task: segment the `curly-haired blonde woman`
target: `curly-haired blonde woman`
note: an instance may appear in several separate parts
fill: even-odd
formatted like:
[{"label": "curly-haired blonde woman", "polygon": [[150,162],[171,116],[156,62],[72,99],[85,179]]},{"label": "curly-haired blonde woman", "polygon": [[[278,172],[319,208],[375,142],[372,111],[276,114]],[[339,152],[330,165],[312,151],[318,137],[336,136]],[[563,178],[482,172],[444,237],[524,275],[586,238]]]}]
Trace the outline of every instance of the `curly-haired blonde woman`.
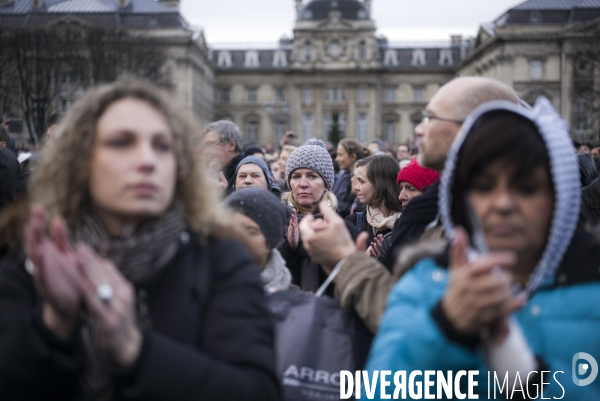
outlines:
[{"label": "curly-haired blonde woman", "polygon": [[0,244],[0,399],[55,400],[269,400],[278,398],[277,380],[274,373],[273,333],[256,264],[237,242],[217,237],[214,233],[224,231],[210,186],[200,172],[198,156],[193,153],[192,127],[186,116],[176,110],[167,96],[146,83],[120,83],[92,90],[67,113],[57,134],[44,151],[31,183],[32,206],[24,236],[12,244]]}]

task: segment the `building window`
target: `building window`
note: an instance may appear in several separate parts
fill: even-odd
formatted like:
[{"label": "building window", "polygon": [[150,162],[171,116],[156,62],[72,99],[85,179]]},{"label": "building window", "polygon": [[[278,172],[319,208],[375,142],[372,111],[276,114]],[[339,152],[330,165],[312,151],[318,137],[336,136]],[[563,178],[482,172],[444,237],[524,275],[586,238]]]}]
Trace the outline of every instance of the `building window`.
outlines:
[{"label": "building window", "polygon": [[284,135],[286,131],[286,125],[285,121],[281,120],[277,120],[275,126],[275,131],[277,143],[281,143],[280,142]]},{"label": "building window", "polygon": [[221,67],[231,67],[232,64],[232,60],[231,53],[227,51],[220,51],[218,55],[218,66]]},{"label": "building window", "polygon": [[302,126],[303,142],[305,142],[310,139],[314,137],[314,127],[313,114],[311,113],[303,113],[302,122]]},{"label": "building window", "polygon": [[283,88],[276,88],[276,102],[283,102],[286,100],[285,97],[285,89]]},{"label": "building window", "polygon": [[413,49],[411,64],[414,66],[422,66],[426,65],[426,61],[425,52],[423,49],[415,49],[414,51]]},{"label": "building window", "polygon": [[451,49],[441,49],[440,52],[439,64],[442,66],[450,66],[453,64],[453,60],[452,51]]},{"label": "building window", "polygon": [[[324,140],[330,140],[329,134],[332,128],[333,122],[333,113],[326,113],[324,120]],[[340,135],[342,135],[345,133],[346,125],[345,114],[341,113],[338,113],[338,127]]]},{"label": "building window", "polygon": [[259,67],[259,53],[256,51],[247,51],[245,54],[245,58],[244,67],[249,68],[254,68]]},{"label": "building window", "polygon": [[530,78],[532,81],[541,80],[543,79],[543,68],[542,61],[538,60],[533,60],[531,61],[530,62]]},{"label": "building window", "polygon": [[304,60],[307,61],[311,61],[312,57],[312,50],[311,43],[307,41],[304,47]]},{"label": "building window", "polygon": [[389,103],[393,103],[395,100],[395,88],[393,87],[389,87],[385,88],[385,101]]},{"label": "building window", "polygon": [[249,88],[247,92],[247,98],[249,103],[256,103],[257,101],[257,92],[256,88]]},{"label": "building window", "polygon": [[367,56],[366,45],[364,41],[359,42],[358,55],[359,60],[366,60]]},{"label": "building window", "polygon": [[310,88],[304,88],[303,91],[303,104],[306,105],[311,105],[312,103],[312,89]]},{"label": "building window", "polygon": [[71,106],[73,102],[71,99],[61,99],[60,108],[60,112],[62,113],[66,113]]},{"label": "building window", "polygon": [[359,113],[358,112],[357,131],[357,138],[360,142],[365,143],[367,143],[368,139],[368,117],[367,113],[363,112]]},{"label": "building window", "polygon": [[333,88],[326,89],[325,92],[324,98],[326,102],[338,103],[346,100],[346,93],[344,88],[333,87]]},{"label": "building window", "polygon": [[361,105],[366,105],[367,101],[367,89],[364,87],[359,87],[358,90],[358,104]]},{"label": "building window", "polygon": [[228,89],[221,89],[221,100],[220,98],[221,103],[225,103],[225,104],[230,102],[230,90]]},{"label": "building window", "polygon": [[414,102],[423,102],[424,100],[424,88],[422,87],[415,86],[414,88],[413,86]]},{"label": "building window", "polygon": [[580,93],[575,95],[573,103],[573,128],[576,135],[580,136],[584,136],[589,128],[590,106],[590,98],[589,94],[585,93]]},{"label": "building window", "polygon": [[395,134],[396,122],[392,120],[389,120],[385,122],[384,129],[384,134],[385,140],[389,143],[394,143],[395,141]]},{"label": "building window", "polygon": [[279,50],[278,50],[274,53],[272,66],[275,67],[286,67],[287,65],[287,59],[285,51]]},{"label": "building window", "polygon": [[384,64],[386,66],[396,66],[398,65],[398,61],[397,54],[396,50],[390,49],[389,49],[385,51]]},{"label": "building window", "polygon": [[247,139],[249,144],[254,144],[258,142],[258,122],[254,121],[250,121],[247,125]]}]

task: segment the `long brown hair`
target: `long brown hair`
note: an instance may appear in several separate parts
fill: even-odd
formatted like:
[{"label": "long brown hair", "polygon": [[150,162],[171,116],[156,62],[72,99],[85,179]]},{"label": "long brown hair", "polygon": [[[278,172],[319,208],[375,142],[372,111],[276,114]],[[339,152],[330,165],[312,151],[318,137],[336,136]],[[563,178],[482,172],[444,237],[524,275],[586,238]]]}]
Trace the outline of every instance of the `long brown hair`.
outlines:
[{"label": "long brown hair", "polygon": [[392,212],[398,212],[402,211],[402,205],[398,198],[400,193],[400,189],[396,181],[400,169],[397,161],[389,155],[373,155],[360,160],[356,163],[356,167],[361,167],[366,166],[367,178],[373,187],[373,196],[371,202],[372,206],[378,208],[383,205]]},{"label": "long brown hair", "polygon": [[213,188],[201,172],[201,156],[194,152],[192,115],[173,103],[173,99],[166,93],[147,82],[126,81],[103,86],[88,91],[69,111],[63,119],[53,139],[41,153],[41,158],[31,178],[31,200],[44,206],[49,220],[57,216],[63,216],[70,228],[77,226],[91,205],[91,199],[89,191],[90,159],[94,147],[97,122],[112,103],[123,99],[132,98],[146,102],[162,114],[170,127],[173,135],[173,149],[177,163],[175,201],[180,201],[184,209],[184,220],[203,239],[213,234],[223,223],[218,220],[221,214],[217,212],[217,197]]},{"label": "long brown hair", "polygon": [[356,155],[357,161],[362,159],[371,155],[370,150],[355,139],[349,138],[344,138],[339,142],[338,146],[342,146],[348,154],[349,156]]}]

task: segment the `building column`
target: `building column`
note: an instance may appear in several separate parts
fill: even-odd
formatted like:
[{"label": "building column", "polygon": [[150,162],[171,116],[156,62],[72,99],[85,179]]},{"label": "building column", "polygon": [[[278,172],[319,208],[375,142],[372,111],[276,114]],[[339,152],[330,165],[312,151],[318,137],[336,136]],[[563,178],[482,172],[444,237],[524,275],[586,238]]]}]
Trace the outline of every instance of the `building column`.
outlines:
[{"label": "building column", "polygon": [[348,111],[346,117],[346,127],[345,138],[356,138],[356,117],[357,119],[356,110],[356,104],[358,100],[358,85],[349,85],[347,92],[347,99],[348,105],[347,109]]}]

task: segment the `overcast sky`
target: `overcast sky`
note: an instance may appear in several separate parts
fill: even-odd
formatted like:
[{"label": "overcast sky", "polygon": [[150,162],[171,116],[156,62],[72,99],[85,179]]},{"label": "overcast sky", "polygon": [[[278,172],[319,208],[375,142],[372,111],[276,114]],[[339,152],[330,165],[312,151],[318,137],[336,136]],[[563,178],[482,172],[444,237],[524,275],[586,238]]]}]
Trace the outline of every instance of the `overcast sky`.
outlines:
[{"label": "overcast sky", "polygon": [[[475,36],[481,23],[492,21],[508,9],[525,1],[519,0],[372,0],[372,15],[377,24],[378,34],[383,34],[393,41],[436,40],[447,40],[451,34],[462,34],[466,36]],[[181,10],[184,16],[193,26],[202,28],[209,43],[236,42],[276,42],[283,34],[291,36],[295,17],[295,0],[181,0]]]}]

